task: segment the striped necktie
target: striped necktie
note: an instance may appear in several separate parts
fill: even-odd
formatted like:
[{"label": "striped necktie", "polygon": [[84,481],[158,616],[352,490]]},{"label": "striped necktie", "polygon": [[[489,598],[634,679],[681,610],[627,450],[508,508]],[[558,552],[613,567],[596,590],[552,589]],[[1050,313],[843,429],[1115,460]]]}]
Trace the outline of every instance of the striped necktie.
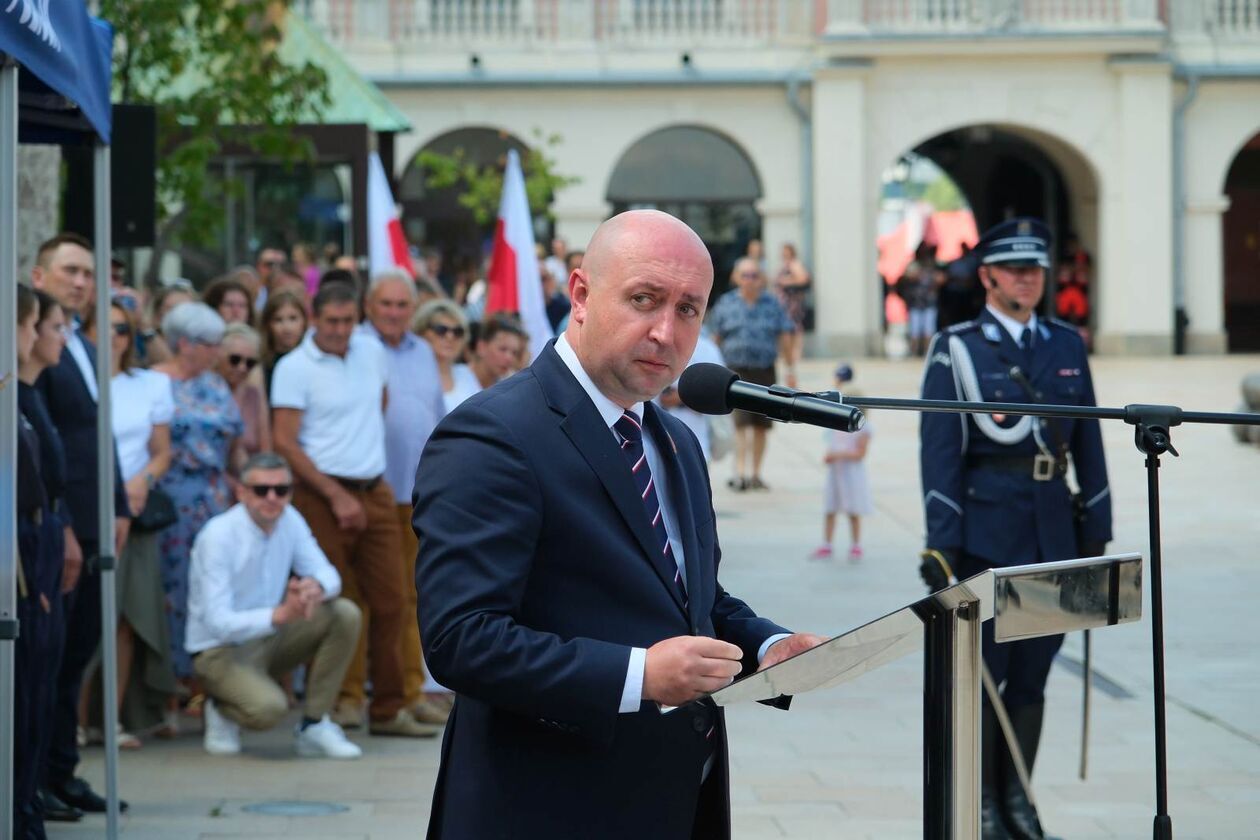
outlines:
[{"label": "striped necktie", "polygon": [[638,491],[661,550],[661,558],[674,572],[674,582],[682,597],[684,609],[688,604],[686,588],[670,543],[654,481],[646,456],[642,438],[643,434],[642,423],[634,412],[628,410],[614,423],[614,429],[623,439],[621,450],[629,465]]}]

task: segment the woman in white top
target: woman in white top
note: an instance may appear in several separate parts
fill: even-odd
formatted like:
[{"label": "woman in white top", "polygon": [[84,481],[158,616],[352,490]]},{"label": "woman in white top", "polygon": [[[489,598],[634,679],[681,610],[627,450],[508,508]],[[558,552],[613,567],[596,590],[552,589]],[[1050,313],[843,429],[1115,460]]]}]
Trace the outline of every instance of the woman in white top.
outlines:
[{"label": "woman in white top", "polygon": [[[160,723],[166,698],[176,689],[170,658],[164,594],[159,564],[158,532],[142,530],[135,521],[119,558],[116,584],[119,615],[117,628],[118,698],[120,720],[130,729],[139,731]],[[139,517],[148,504],[152,488],[165,473],[171,463],[171,423],[174,411],[171,380],[167,375],[134,366],[136,319],[117,299],[111,304],[111,412],[119,466],[133,516]],[[121,730],[118,745],[127,750],[142,746],[138,738]],[[91,692],[84,690],[80,719],[86,726]],[[95,324],[95,317],[89,312],[86,324]]]}]

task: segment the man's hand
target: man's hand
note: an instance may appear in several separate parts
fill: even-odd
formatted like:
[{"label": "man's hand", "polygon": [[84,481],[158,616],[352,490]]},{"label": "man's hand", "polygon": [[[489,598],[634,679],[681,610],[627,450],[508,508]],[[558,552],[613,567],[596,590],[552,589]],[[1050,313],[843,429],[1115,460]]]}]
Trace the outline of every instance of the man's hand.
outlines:
[{"label": "man's hand", "polygon": [[324,597],[324,588],[318,581],[311,577],[304,577],[297,580],[297,589],[303,600],[305,607],[303,618],[310,619],[323,601]]},{"label": "man's hand", "polygon": [[761,671],[800,653],[804,652],[828,640],[826,637],[805,633],[797,633],[776,642],[769,647],[758,669]]},{"label": "man's hand", "polygon": [[65,536],[63,577],[60,590],[63,594],[71,592],[75,588],[81,574],[84,559],[81,547],[71,528],[66,526],[64,532]]},{"label": "man's hand", "polygon": [[333,512],[339,527],[344,530],[355,531],[361,531],[367,528],[367,518],[365,509],[358,499],[342,488],[339,488],[329,500]]},{"label": "man's hand", "polygon": [[694,636],[681,636],[660,641],[647,650],[642,693],[644,698],[667,706],[679,706],[730,684],[741,669],[742,651],[737,646],[713,638]]},{"label": "man's hand", "polygon": [[307,617],[307,610],[306,597],[303,593],[300,582],[295,579],[289,579],[284,599],[281,604],[273,610],[272,621],[273,626],[281,626]]}]

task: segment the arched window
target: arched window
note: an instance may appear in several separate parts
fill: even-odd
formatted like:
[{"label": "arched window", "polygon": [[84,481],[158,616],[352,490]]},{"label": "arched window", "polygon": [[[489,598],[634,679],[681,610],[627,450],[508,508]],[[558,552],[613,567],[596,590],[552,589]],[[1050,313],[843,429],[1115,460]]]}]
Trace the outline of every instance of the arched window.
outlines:
[{"label": "arched window", "polygon": [[715,265],[714,295],[725,290],[734,261],[745,253],[748,241],[761,236],[761,218],[754,204],[762,195],[760,180],[749,158],[735,143],[715,131],[695,126],[674,126],[656,131],[640,139],[625,152],[612,172],[606,195],[616,214],[628,209],[655,208],[676,216],[692,227],[707,244]]}]

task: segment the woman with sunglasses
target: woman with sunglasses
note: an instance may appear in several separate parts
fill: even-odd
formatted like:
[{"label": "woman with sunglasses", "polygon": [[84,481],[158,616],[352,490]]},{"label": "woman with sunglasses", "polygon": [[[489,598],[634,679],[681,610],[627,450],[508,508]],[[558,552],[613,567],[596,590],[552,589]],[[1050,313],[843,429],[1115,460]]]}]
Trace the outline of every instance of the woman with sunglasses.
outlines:
[{"label": "woman with sunglasses", "polygon": [[[162,330],[175,353],[171,360],[154,367],[172,379],[175,410],[171,428],[173,462],[159,485],[172,499],[179,519],[160,533],[161,564],[172,660],[176,677],[192,690],[192,662],[184,646],[187,615],[188,575],[192,541],[206,521],[227,509],[233,500],[229,472],[236,472],[246,459],[240,441],[244,429],[240,411],[227,384],[215,371],[226,326],[220,316],[205,303],[187,302],[172,309],[163,320]],[[174,703],[168,710],[164,734],[176,734],[179,726]]]},{"label": "woman with sunglasses", "polygon": [[278,360],[299,345],[306,334],[309,320],[306,299],[294,292],[287,290],[281,290],[269,296],[260,316],[262,347],[261,357],[263,366],[265,389],[269,394],[272,373]]},{"label": "woman with sunglasses", "polygon": [[[119,466],[134,521],[119,558],[116,582],[118,615],[117,634],[119,748],[138,749],[143,743],[131,732],[147,730],[163,722],[163,704],[177,690],[172,666],[159,557],[159,532],[145,527],[143,513],[149,505],[151,491],[167,472],[171,462],[171,424],[175,410],[171,377],[164,373],[139,367],[136,351],[137,317],[117,298],[110,308],[111,414]],[[92,701],[90,688],[83,691],[79,717],[89,743],[103,740],[99,728],[89,728],[89,711],[101,707]],[[94,342],[100,344],[95,335],[94,305],[88,306],[84,321]]]},{"label": "woman with sunglasses", "polygon": [[466,344],[468,324],[462,309],[452,301],[445,299],[438,299],[425,304],[417,313],[413,326],[415,332],[429,342],[437,359],[446,409],[447,414],[464,399],[482,389],[468,366],[460,363]]},{"label": "woman with sunglasses", "polygon": [[248,456],[271,450],[270,411],[260,374],[256,369],[261,357],[261,342],[257,331],[243,323],[229,323],[224,333],[217,370],[228,385],[239,409],[245,427],[240,442]]}]

